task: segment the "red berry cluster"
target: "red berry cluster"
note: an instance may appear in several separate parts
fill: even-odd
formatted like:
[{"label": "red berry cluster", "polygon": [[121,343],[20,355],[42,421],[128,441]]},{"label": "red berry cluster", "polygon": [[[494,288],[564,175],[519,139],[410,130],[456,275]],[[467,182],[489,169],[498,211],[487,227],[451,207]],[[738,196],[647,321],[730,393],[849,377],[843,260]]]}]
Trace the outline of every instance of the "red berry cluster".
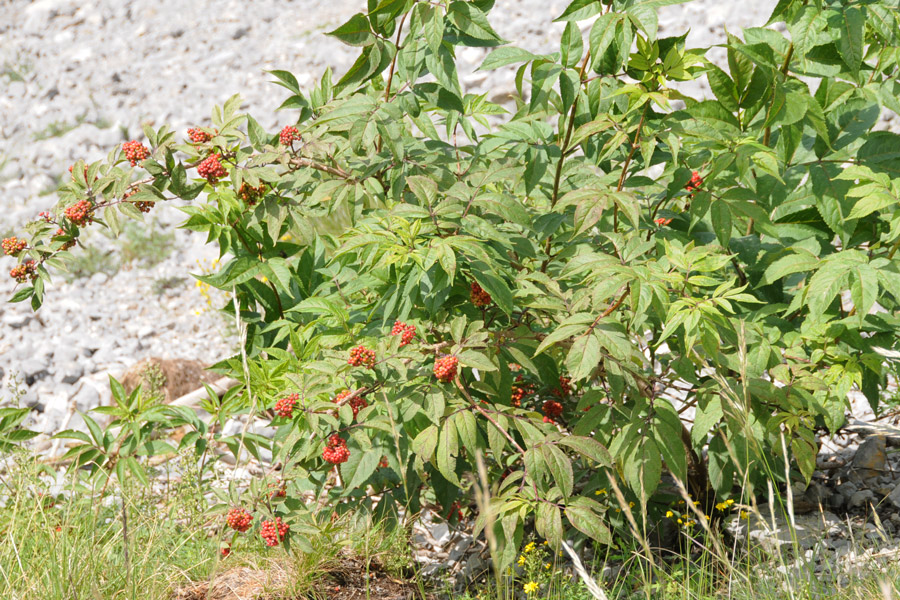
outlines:
[{"label": "red berry cluster", "polygon": [[45,211],[43,211],[39,213],[38,217],[39,219],[49,223],[52,222],[52,216],[49,212]]},{"label": "red berry cluster", "polygon": [[391,335],[401,335],[401,340],[400,347],[407,345],[414,339],[416,332],[416,327],[400,321],[396,321],[393,326],[391,331]]},{"label": "red berry cluster", "polygon": [[433,369],[433,373],[438,380],[442,382],[448,382],[454,379],[457,375],[458,359],[454,356],[443,356],[436,359]]},{"label": "red berry cluster", "polygon": [[522,375],[517,375],[515,379],[519,384],[513,386],[511,396],[511,404],[515,407],[521,407],[521,402],[528,396],[535,392],[535,388],[534,384],[528,383],[520,383],[524,380]]},{"label": "red berry cluster", "polygon": [[693,171],[690,181],[686,184],[685,189],[690,192],[693,192],[700,189],[704,181],[697,171]]},{"label": "red berry cluster", "polygon": [[[144,213],[148,213],[155,205],[155,201],[132,201],[132,203],[140,212]],[[131,190],[125,193],[123,197],[123,201],[126,200],[137,193],[137,189]]]},{"label": "red berry cluster", "polygon": [[225,558],[230,555],[231,551],[230,546],[225,546],[221,548],[220,552],[221,558]]},{"label": "red berry cluster", "polygon": [[273,482],[268,485],[268,489],[272,491],[269,492],[269,498],[286,498],[286,483],[282,481],[281,483]]},{"label": "red berry cluster", "polygon": [[293,141],[297,141],[301,140],[299,132],[295,127],[291,126],[285,126],[281,131],[279,136],[279,140],[281,144],[285,146],[289,146]]},{"label": "red berry cluster", "polygon": [[561,397],[566,397],[572,394],[571,382],[571,378],[566,376],[559,376],[559,382],[560,386],[554,392],[554,394]]},{"label": "red berry cluster", "polygon": [[208,142],[213,137],[208,133],[203,131],[197,128],[190,128],[187,130],[190,141],[193,143],[198,144]]},{"label": "red berry cluster", "polygon": [[330,437],[326,446],[323,450],[323,459],[328,462],[336,465],[346,462],[349,458],[349,451],[346,445],[346,441],[337,434],[330,435]]},{"label": "red berry cluster", "polygon": [[[61,251],[65,251],[75,246],[77,242],[75,239],[71,239],[63,243],[63,244],[60,248]],[[54,236],[65,236],[66,234],[62,228],[58,228]]]},{"label": "red berry cluster", "polygon": [[93,222],[91,215],[94,206],[87,200],[81,200],[65,209],[65,216],[73,223],[77,226],[83,226]]},{"label": "red berry cluster", "polygon": [[672,220],[672,218],[657,218],[656,220],[655,218],[655,223],[660,226],[666,226],[670,224]]},{"label": "red berry cluster", "polygon": [[249,206],[255,205],[266,193],[266,187],[264,183],[262,183],[257,187],[253,187],[248,184],[249,183],[243,182],[239,191],[239,195],[244,202]]},{"label": "red berry cluster", "polygon": [[461,510],[460,504],[455,500],[451,505],[448,513],[446,519],[450,520],[455,514],[459,520],[463,518],[463,514]]},{"label": "red berry cluster", "polygon": [[492,300],[491,296],[486,291],[485,292],[477,282],[472,282],[470,290],[470,300],[474,306],[481,308],[489,305]]},{"label": "red berry cluster", "polygon": [[251,514],[242,508],[233,508],[228,512],[226,521],[228,526],[237,531],[241,532],[245,532],[250,528],[253,518]]},{"label": "red berry cluster", "polygon": [[563,411],[563,407],[561,403],[553,400],[549,400],[544,402],[542,409],[545,416],[545,422],[552,422],[552,420],[559,417]]},{"label": "red berry cluster", "polygon": [[2,239],[2,249],[6,255],[15,256],[27,247],[27,243],[25,240],[20,240],[15,237]]},{"label": "red berry cluster", "polygon": [[131,166],[135,166],[138,161],[142,161],[150,156],[149,150],[139,142],[132,140],[123,144],[122,146],[126,159],[130,162]]},{"label": "red berry cluster", "polygon": [[[360,410],[367,407],[368,403],[362,395],[351,397],[349,402],[354,418],[356,418]],[[334,397],[333,402],[339,405],[352,393],[350,390],[345,390]]]},{"label": "red berry cluster", "polygon": [[364,345],[360,345],[350,350],[350,355],[347,362],[353,366],[364,366],[370,368],[374,367],[376,356],[374,350],[367,349]]},{"label": "red berry cluster", "polygon": [[207,180],[210,184],[214,184],[227,175],[227,171],[220,163],[220,154],[211,154],[197,166],[197,171],[199,175]]},{"label": "red berry cluster", "polygon": [[273,521],[266,520],[261,523],[260,534],[267,546],[273,547],[278,545],[285,537],[289,529],[289,525],[282,522],[280,517],[276,517]]},{"label": "red berry cluster", "polygon": [[37,275],[35,260],[30,259],[10,270],[10,275],[17,283],[22,283],[29,279],[34,279]]},{"label": "red berry cluster", "polygon": [[294,409],[299,399],[299,395],[297,393],[293,393],[277,401],[274,407],[274,410],[277,415],[284,418],[292,418]]}]

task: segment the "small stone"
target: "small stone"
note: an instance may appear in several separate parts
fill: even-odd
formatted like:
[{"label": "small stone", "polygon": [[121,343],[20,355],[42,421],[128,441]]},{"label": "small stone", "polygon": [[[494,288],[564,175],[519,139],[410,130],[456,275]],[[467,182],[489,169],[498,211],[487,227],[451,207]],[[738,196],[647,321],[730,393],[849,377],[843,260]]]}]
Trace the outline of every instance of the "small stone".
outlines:
[{"label": "small stone", "polygon": [[849,500],[848,505],[850,509],[861,507],[869,503],[874,503],[876,498],[874,493],[870,490],[860,490],[852,495]]},{"label": "small stone", "polygon": [[[887,496],[887,500],[896,507],[900,509],[900,484],[897,484],[891,492]],[[900,515],[892,514],[891,518],[897,517],[897,522],[900,523]]]},{"label": "small stone", "polygon": [[28,324],[33,318],[32,316],[25,313],[7,313],[3,318],[3,324],[15,329],[21,328]]},{"label": "small stone", "polygon": [[864,441],[858,448],[856,453],[852,461],[852,466],[863,479],[867,479],[880,476],[885,471],[886,461],[886,441],[884,436],[871,436]]},{"label": "small stone", "polygon": [[75,362],[67,362],[57,366],[56,371],[58,379],[64,383],[73,384],[77,382],[84,374],[84,370],[83,366]]},{"label": "small stone", "polygon": [[22,362],[20,369],[20,372],[25,381],[26,385],[31,386],[36,382],[48,376],[47,364],[45,360],[34,358]]},{"label": "small stone", "polygon": [[430,532],[438,546],[443,546],[450,538],[450,533],[449,526],[445,523],[438,523],[432,527]]}]

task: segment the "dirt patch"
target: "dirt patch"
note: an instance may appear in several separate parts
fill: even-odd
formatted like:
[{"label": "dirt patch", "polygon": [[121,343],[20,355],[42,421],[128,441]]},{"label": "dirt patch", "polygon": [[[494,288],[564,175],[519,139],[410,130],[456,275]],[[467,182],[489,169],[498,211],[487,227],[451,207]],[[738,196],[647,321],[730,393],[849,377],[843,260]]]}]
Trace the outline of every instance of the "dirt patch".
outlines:
[{"label": "dirt patch", "polygon": [[234,567],[213,577],[212,581],[195,583],[178,589],[172,594],[172,600],[434,600],[434,596],[427,594],[423,598],[415,582],[395,579],[385,572],[377,561],[370,561],[367,572],[365,561],[354,557],[342,556],[316,579],[308,594],[296,595],[287,591],[291,577],[287,570],[277,566],[264,570],[247,567]]},{"label": "dirt patch", "polygon": [[200,361],[183,359],[163,359],[155,357],[151,357],[135,364],[126,372],[122,380],[122,384],[127,393],[131,393],[139,384],[144,391],[163,395],[164,401],[168,403],[201,387],[204,382],[209,383],[217,377],[205,371],[205,367]]},{"label": "dirt patch", "polygon": [[279,589],[283,589],[288,582],[288,574],[283,570],[262,570],[245,567],[236,567],[216,575],[211,582],[200,582],[186,586],[177,590],[172,596],[173,600],[271,600],[284,597],[273,593]]},{"label": "dirt patch", "polygon": [[411,600],[423,598],[415,582],[398,580],[383,571],[378,563],[374,561],[369,563],[368,574],[365,561],[350,557],[342,557],[338,567],[323,577],[323,582],[317,589],[318,594],[330,600]]}]

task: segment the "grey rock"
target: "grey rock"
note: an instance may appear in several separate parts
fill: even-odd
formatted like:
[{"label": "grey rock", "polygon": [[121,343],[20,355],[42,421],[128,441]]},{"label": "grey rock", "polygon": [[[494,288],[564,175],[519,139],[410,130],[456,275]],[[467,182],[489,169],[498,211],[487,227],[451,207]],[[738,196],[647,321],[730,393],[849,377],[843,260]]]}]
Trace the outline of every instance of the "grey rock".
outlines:
[{"label": "grey rock", "polygon": [[11,312],[4,315],[2,320],[3,324],[14,329],[18,329],[23,327],[32,321],[33,316],[26,313],[15,313]]},{"label": "grey rock", "polygon": [[27,360],[22,363],[19,370],[27,386],[32,386],[38,381],[49,376],[48,365],[45,359],[33,358]]},{"label": "grey rock", "polygon": [[57,366],[57,378],[64,383],[73,384],[77,382],[84,374],[84,369],[81,364],[74,362],[68,362]]},{"label": "grey rock", "polygon": [[450,531],[449,526],[445,523],[437,523],[431,527],[430,533],[437,545],[442,546],[448,542],[450,538]]},{"label": "grey rock", "polygon": [[875,502],[876,498],[875,494],[870,490],[860,490],[852,495],[849,499],[848,506],[851,509],[862,507],[868,504]]},{"label": "grey rock", "polygon": [[91,410],[101,405],[101,397],[97,390],[92,385],[86,384],[81,387],[73,399],[78,410],[84,412]]},{"label": "grey rock", "polygon": [[784,549],[792,548],[795,542],[801,550],[807,550],[824,541],[827,537],[836,535],[841,532],[842,520],[831,512],[795,516],[796,529],[792,528],[790,522],[780,509],[776,509],[774,517],[767,504],[760,507],[760,517],[752,513],[748,520],[736,516],[726,523],[725,530],[742,545],[749,541],[756,544],[767,553],[775,554]]},{"label": "grey rock", "polygon": [[[900,484],[897,484],[891,492],[887,495],[887,499],[894,507],[900,508]],[[900,515],[895,514],[891,516],[892,520],[896,515],[897,519],[897,522],[900,522]]]},{"label": "grey rock", "polygon": [[449,554],[448,559],[451,563],[456,563],[462,558],[471,546],[472,542],[472,538],[467,536],[457,542]]},{"label": "grey rock", "polygon": [[858,448],[851,463],[854,470],[864,479],[868,479],[881,476],[884,473],[886,465],[886,441],[884,436],[871,436],[866,439]]}]

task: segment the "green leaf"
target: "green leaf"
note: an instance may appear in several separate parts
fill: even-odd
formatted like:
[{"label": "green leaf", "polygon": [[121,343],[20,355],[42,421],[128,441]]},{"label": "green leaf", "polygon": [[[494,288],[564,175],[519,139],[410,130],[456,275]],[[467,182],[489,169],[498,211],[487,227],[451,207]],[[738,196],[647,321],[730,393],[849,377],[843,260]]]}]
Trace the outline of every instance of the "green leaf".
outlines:
[{"label": "green leaf", "polygon": [[493,300],[501,310],[507,314],[512,314],[514,307],[513,295],[509,287],[506,282],[492,271],[489,266],[477,260],[471,262],[471,275],[482,288],[489,293]]},{"label": "green leaf", "polygon": [[838,13],[840,22],[838,48],[841,57],[854,73],[858,72],[862,63],[865,25],[865,18],[861,10],[855,6],[849,6],[844,8]]},{"label": "green leaf", "polygon": [[566,367],[573,381],[580,381],[591,376],[598,365],[602,356],[602,349],[599,339],[591,332],[576,338],[566,357]]},{"label": "green leaf", "polygon": [[454,415],[453,420],[460,440],[468,452],[473,452],[479,447],[478,440],[478,427],[475,416],[470,410],[464,410]]},{"label": "green leaf", "polygon": [[496,371],[498,368],[491,359],[481,352],[468,349],[462,351],[457,355],[461,364],[464,366],[478,369],[482,371]]},{"label": "green leaf", "polygon": [[563,534],[561,512],[559,508],[550,502],[539,502],[537,507],[535,523],[536,530],[539,536],[550,542],[553,547],[559,546],[563,538]]},{"label": "green leaf", "polygon": [[566,517],[574,528],[601,544],[607,545],[612,543],[611,533],[604,523],[601,515],[603,510],[600,504],[588,498],[580,497],[566,507],[565,512]]},{"label": "green leaf", "polygon": [[662,466],[659,448],[653,439],[643,438],[634,443],[626,456],[623,464],[625,479],[629,486],[640,499],[643,504],[652,496],[659,484],[662,471]]},{"label": "green leaf", "polygon": [[345,490],[350,491],[354,491],[361,487],[370,479],[377,469],[381,459],[381,453],[369,450],[356,449],[356,451],[350,452],[350,456],[346,462],[341,465],[341,474],[345,483]]},{"label": "green leaf", "polygon": [[574,486],[574,476],[571,461],[559,447],[553,444],[542,444],[540,448],[543,460],[549,472],[554,483],[558,486],[564,497],[571,496]]},{"label": "green leaf", "polygon": [[485,14],[473,3],[458,0],[451,3],[447,12],[448,19],[458,28],[460,32],[475,39],[493,42],[504,43],[503,41],[490,25]]},{"label": "green leaf", "polygon": [[462,486],[456,474],[456,462],[459,450],[457,432],[455,427],[447,426],[443,426],[440,431],[437,449],[436,465],[439,471],[449,482],[458,487]]},{"label": "green leaf", "polygon": [[295,94],[299,95],[301,93],[297,79],[292,73],[282,70],[271,70],[267,72],[275,76],[279,81],[273,82],[284,87]]},{"label": "green leaf", "polygon": [[348,21],[336,29],[325,34],[337,38],[347,45],[356,46],[367,46],[373,44],[376,38],[365,15],[361,13],[357,13],[351,17]]},{"label": "green leaf", "polygon": [[414,439],[412,443],[412,451],[425,462],[431,461],[437,445],[438,439],[438,427],[435,425],[431,425],[420,432]]},{"label": "green leaf", "polygon": [[263,147],[268,141],[265,131],[253,117],[247,114],[248,133],[252,145],[256,150],[261,151]]},{"label": "green leaf", "polygon": [[571,448],[585,457],[603,466],[612,467],[612,459],[607,449],[599,442],[593,438],[573,435],[561,438],[558,443]]},{"label": "green leaf", "polygon": [[719,242],[723,247],[727,248],[731,238],[732,226],[732,222],[731,209],[727,202],[720,200],[716,200],[711,204],[710,212],[713,228]]},{"label": "green leaf", "polygon": [[578,21],[587,19],[601,12],[604,7],[603,3],[599,0],[573,0],[559,17],[556,18],[555,21]]},{"label": "green leaf", "polygon": [[477,70],[487,71],[503,67],[508,65],[527,62],[542,58],[530,52],[516,47],[507,46],[505,47],[497,48],[487,55]]},{"label": "green leaf", "polygon": [[569,21],[566,26],[563,33],[560,44],[562,60],[563,65],[570,68],[575,67],[581,59],[583,51],[583,42],[580,30],[575,23]]}]

